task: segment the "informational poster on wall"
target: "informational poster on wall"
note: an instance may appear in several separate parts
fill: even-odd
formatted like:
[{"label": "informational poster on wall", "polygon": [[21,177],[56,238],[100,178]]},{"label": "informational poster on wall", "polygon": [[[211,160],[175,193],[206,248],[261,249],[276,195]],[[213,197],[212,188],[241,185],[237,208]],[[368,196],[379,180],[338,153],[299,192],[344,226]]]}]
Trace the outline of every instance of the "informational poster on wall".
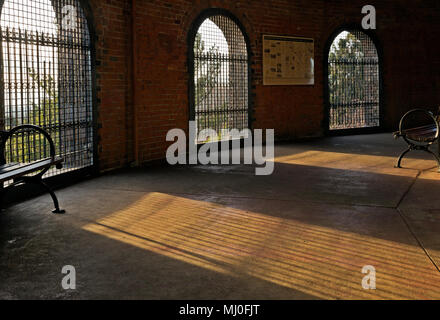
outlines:
[{"label": "informational poster on wall", "polygon": [[314,85],[314,40],[309,38],[294,37],[267,35],[263,35],[263,85]]}]

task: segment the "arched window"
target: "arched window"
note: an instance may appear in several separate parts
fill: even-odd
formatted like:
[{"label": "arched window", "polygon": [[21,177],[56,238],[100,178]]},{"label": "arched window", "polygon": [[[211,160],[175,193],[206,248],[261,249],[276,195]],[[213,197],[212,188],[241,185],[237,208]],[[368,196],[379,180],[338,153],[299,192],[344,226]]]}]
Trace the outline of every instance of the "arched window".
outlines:
[{"label": "arched window", "polygon": [[334,39],[330,47],[328,54],[328,104],[329,130],[353,129],[379,127],[380,123],[380,76],[379,59],[377,50],[375,44],[369,36],[360,30],[351,30],[347,29],[339,33]]},{"label": "arched window", "polygon": [[236,129],[241,130],[249,127],[249,71],[248,46],[243,32],[232,16],[213,12],[202,17],[195,23],[194,32],[190,41],[190,61],[192,76],[190,80],[191,94],[191,120],[195,120],[197,133],[205,129],[213,129],[218,133],[218,137],[211,137],[207,140],[199,137],[198,143],[219,140],[226,140],[234,138],[226,134],[224,130]]},{"label": "arched window", "polygon": [[[1,8],[0,26],[1,40],[0,52],[1,92],[0,129],[7,130],[21,124],[34,124],[42,127],[50,133],[55,143],[57,154],[64,157],[64,165],[62,170],[50,170],[47,175],[69,171],[93,165],[93,116],[91,42],[87,21],[79,0],[3,0]],[[39,153],[38,148],[23,144],[23,153]],[[35,154],[28,157],[42,158]]]}]

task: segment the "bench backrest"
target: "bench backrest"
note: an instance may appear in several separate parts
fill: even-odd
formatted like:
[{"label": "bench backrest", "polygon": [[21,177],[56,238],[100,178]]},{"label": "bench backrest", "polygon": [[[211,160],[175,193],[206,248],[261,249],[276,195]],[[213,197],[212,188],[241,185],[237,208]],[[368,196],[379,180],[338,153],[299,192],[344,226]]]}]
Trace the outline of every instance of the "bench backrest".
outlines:
[{"label": "bench backrest", "polygon": [[440,105],[439,107],[437,113],[435,117],[437,122],[440,124]]},{"label": "bench backrest", "polygon": [[0,164],[11,163],[31,163],[40,160],[50,158],[54,158],[55,154],[55,146],[53,141],[46,131],[39,127],[31,125],[20,125],[8,131],[2,132],[0,144]]}]

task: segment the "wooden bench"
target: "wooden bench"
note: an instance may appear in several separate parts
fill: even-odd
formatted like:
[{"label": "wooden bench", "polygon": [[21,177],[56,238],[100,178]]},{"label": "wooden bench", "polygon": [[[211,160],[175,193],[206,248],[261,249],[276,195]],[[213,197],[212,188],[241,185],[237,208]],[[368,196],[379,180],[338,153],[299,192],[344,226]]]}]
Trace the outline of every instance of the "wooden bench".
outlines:
[{"label": "wooden bench", "polygon": [[[403,157],[411,150],[419,150],[428,152],[434,156],[438,165],[438,170],[440,173],[440,143],[439,139],[440,129],[439,125],[440,119],[440,108],[439,111],[439,115],[434,116],[433,113],[427,110],[418,108],[408,111],[401,119],[399,125],[399,131],[394,132],[393,134],[396,139],[402,137],[408,145],[408,148],[402,152],[397,161],[396,167],[401,168],[401,162]],[[410,127],[411,119],[417,116],[422,116],[429,121],[427,124]],[[435,154],[430,148],[432,144],[437,141],[439,144],[439,155]]]},{"label": "wooden bench", "polygon": [[[51,195],[55,208],[52,212],[60,214],[66,212],[59,208],[58,200],[54,192],[42,179],[43,176],[54,164],[58,170],[62,168],[63,158],[55,155],[55,146],[53,140],[46,130],[34,125],[20,125],[8,131],[0,131],[0,182],[2,187],[0,195],[0,200],[4,198],[5,193],[13,187],[21,184],[28,183],[37,184],[41,186]],[[46,152],[50,156],[37,160],[30,160],[41,153],[45,156]],[[12,181],[9,185],[3,187],[4,183],[8,181]],[[32,145],[34,148],[32,153],[31,151]],[[11,160],[23,160],[21,161],[9,161]]]}]

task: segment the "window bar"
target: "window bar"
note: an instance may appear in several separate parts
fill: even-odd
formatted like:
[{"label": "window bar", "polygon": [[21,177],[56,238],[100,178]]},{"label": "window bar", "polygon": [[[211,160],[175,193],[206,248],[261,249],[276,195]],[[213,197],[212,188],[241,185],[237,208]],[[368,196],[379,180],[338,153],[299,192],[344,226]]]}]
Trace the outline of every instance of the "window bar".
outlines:
[{"label": "window bar", "polygon": [[[47,122],[47,117],[46,113],[47,105],[47,69],[46,65],[47,65],[46,61],[43,61],[43,83],[42,81],[43,89],[43,96],[44,94],[43,101],[43,127]],[[47,143],[46,139],[43,139],[43,151],[44,157],[47,157],[46,150],[47,152]]]},{"label": "window bar", "polygon": [[[16,0],[4,0],[0,22],[0,32],[2,39],[1,55],[3,60],[2,71],[3,78],[1,82],[2,88],[3,124],[6,131],[19,124],[30,123],[40,125],[49,131],[55,142],[57,153],[64,156],[66,164],[62,170],[49,170],[46,176],[68,171],[91,165],[93,161],[93,139],[91,73],[90,37],[87,28],[87,23],[80,9],[79,0],[29,0],[18,6]],[[8,158],[12,157],[12,148],[18,151],[20,159],[31,160],[47,153],[47,142],[36,135],[17,136],[8,143]],[[65,4],[74,5],[77,9],[77,28],[73,30],[63,30],[60,25],[61,11]]]},{"label": "window bar", "polygon": [[5,130],[9,130],[11,126],[11,122],[13,117],[12,110],[12,93],[11,95],[12,90],[11,63],[9,59],[10,56],[11,58],[10,47],[10,33],[9,28],[6,28],[6,41],[7,55],[8,59],[4,62],[7,62],[8,78],[8,96],[9,102],[8,109],[9,117],[8,122],[7,124],[5,120]]},{"label": "window bar", "polygon": [[[249,126],[248,111],[248,59],[246,53],[246,45],[243,35],[236,24],[226,16],[215,15],[205,20],[199,28],[198,40],[208,42],[203,51],[196,47],[194,60],[195,76],[195,115],[198,131],[211,127],[221,134],[222,129],[243,129]],[[205,78],[207,84],[199,80]],[[202,27],[206,22],[210,24]],[[215,50],[210,48],[218,48]],[[227,137],[219,137],[222,139]]]},{"label": "window bar", "polygon": [[73,72],[74,80],[74,87],[76,87],[76,97],[75,102],[78,112],[74,113],[77,115],[77,139],[79,147],[76,153],[78,163],[82,166],[83,160],[83,149],[84,147],[81,135],[82,135],[82,102],[81,97],[82,93],[80,83],[81,85],[80,78],[80,58],[82,53],[81,50],[78,31],[75,29],[73,38],[74,42],[78,46],[74,50],[76,59],[73,67],[74,74]]},{"label": "window bar", "polygon": [[[346,32],[346,37],[356,45],[354,55],[345,56],[339,57],[335,54],[329,58],[328,78],[329,84],[330,122],[329,120],[330,129],[339,129],[363,127],[373,127],[379,125],[379,83],[378,72],[379,68],[378,63],[377,51],[374,44],[368,36],[362,32],[358,31]],[[341,51],[343,50],[333,45],[329,55],[337,50]]]},{"label": "window bar", "polygon": [[[28,32],[29,31],[25,30],[24,35],[24,43],[25,49],[24,47],[25,61],[25,68],[24,72],[26,77],[26,81],[22,80],[22,83],[26,85],[26,102],[27,100],[26,107],[26,123],[30,123],[30,101],[31,101],[30,97],[30,93],[29,70],[29,64],[28,45],[29,41],[28,36]],[[26,136],[27,143],[26,141],[26,146],[29,146],[34,143],[34,139],[31,139],[30,135],[28,133]],[[30,161],[34,160],[31,155],[31,150],[30,146],[27,149],[27,160]],[[34,144],[34,149],[32,149],[33,150],[35,150],[35,146]]]},{"label": "window bar", "polygon": [[[15,105],[15,119],[19,119],[18,107],[17,102],[19,94],[18,93],[18,87],[17,72],[16,67],[17,69],[17,48],[14,44],[13,49],[13,57],[14,77],[14,81],[15,97],[15,101],[14,99]],[[19,150],[19,142],[17,138],[15,141],[16,147],[15,145],[16,150]],[[12,29],[12,38],[15,38],[15,29]],[[19,157],[15,160],[19,162]]]}]

